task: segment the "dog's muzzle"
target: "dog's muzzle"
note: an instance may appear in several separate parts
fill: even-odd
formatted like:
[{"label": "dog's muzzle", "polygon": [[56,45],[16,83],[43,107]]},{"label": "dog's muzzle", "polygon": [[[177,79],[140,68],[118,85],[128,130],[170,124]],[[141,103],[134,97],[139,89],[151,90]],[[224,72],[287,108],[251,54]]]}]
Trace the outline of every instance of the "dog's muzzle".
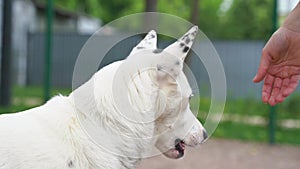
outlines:
[{"label": "dog's muzzle", "polygon": [[190,140],[191,143],[187,144],[183,141],[185,140],[177,139],[175,140],[174,144],[174,148],[171,149],[164,153],[164,155],[168,157],[173,159],[177,159],[183,157],[185,152],[185,148],[186,144],[188,146],[194,147],[198,145],[199,144],[203,143],[208,137],[208,135],[206,131],[204,129],[202,132],[202,137],[201,141],[200,141],[193,136]]},{"label": "dog's muzzle", "polygon": [[176,139],[174,143],[174,148],[171,149],[164,153],[165,156],[172,159],[176,159],[180,158],[184,156],[185,146],[184,141],[180,139]]}]

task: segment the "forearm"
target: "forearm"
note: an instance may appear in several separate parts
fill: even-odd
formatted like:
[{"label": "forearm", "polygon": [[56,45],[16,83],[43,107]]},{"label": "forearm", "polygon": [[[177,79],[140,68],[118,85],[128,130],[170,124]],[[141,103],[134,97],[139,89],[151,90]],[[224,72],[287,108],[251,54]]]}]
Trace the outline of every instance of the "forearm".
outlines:
[{"label": "forearm", "polygon": [[299,32],[300,32],[300,2],[298,2],[298,4],[296,6],[289,15],[288,15],[283,24],[282,27],[284,27],[292,31]]}]

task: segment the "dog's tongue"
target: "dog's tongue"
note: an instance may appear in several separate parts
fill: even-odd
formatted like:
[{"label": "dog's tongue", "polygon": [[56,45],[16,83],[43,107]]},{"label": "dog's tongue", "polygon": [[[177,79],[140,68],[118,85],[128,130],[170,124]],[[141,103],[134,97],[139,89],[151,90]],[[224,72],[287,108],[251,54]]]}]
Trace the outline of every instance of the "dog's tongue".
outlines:
[{"label": "dog's tongue", "polygon": [[185,146],[183,141],[178,139],[176,140],[175,141],[175,150],[177,150],[179,152],[178,157],[179,158],[183,156],[184,154]]},{"label": "dog's tongue", "polygon": [[164,155],[168,157],[173,159],[177,159],[183,157],[185,148],[184,142],[178,139],[175,142],[175,148],[171,149],[164,153]]},{"label": "dog's tongue", "polygon": [[165,156],[172,159],[176,159],[181,158],[184,154],[182,150],[181,152],[177,150],[174,148],[172,149],[171,149],[164,153]]}]

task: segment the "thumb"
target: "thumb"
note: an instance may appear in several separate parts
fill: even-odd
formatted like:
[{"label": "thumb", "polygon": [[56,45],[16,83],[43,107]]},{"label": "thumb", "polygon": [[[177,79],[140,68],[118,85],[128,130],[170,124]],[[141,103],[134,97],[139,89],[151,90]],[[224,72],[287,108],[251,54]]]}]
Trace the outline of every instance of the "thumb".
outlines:
[{"label": "thumb", "polygon": [[262,57],[261,58],[259,67],[257,72],[254,78],[253,77],[253,82],[257,83],[263,80],[266,74],[270,64],[270,59],[269,59],[270,57],[268,53],[267,55],[267,53],[263,51],[262,53]]}]

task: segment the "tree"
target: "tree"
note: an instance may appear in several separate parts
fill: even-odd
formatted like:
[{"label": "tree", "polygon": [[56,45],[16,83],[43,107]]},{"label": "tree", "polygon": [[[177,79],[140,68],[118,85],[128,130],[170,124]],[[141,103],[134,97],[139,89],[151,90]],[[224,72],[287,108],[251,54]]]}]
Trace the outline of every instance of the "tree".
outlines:
[{"label": "tree", "polygon": [[200,6],[199,0],[192,0],[191,7],[191,11],[190,22],[191,22],[196,25],[199,25],[199,4]]},{"label": "tree", "polygon": [[212,0],[214,1],[208,0],[201,0],[199,4],[200,5],[199,8],[200,13],[199,18],[199,26],[202,31],[210,38],[218,38],[219,36],[219,30],[222,29],[220,23],[221,25],[219,10],[220,10],[221,2],[222,4],[223,0]]},{"label": "tree", "polygon": [[157,0],[145,0],[145,12],[156,12],[157,4]]},{"label": "tree", "polygon": [[273,7],[272,0],[253,0],[249,1],[241,0],[235,0],[232,5],[230,9],[221,18],[221,24],[222,30],[219,30],[218,35],[220,38],[233,39],[267,39],[270,35],[272,28],[272,5]]},{"label": "tree", "polygon": [[98,1],[100,6],[100,10],[99,8],[101,18],[105,24],[124,15],[128,14],[129,9],[130,10],[134,12],[134,9],[132,9],[132,5],[133,7],[136,0],[97,0],[92,0],[94,1]]},{"label": "tree", "polygon": [[[219,39],[265,39],[270,36],[270,34],[272,27],[272,0],[232,0],[232,3],[230,7],[227,11],[221,11],[220,8],[224,0],[165,0],[161,1],[155,0],[108,0],[56,0],[55,3],[59,6],[69,10],[82,12],[92,16],[99,17],[103,22],[105,24],[120,17],[130,14],[147,11],[156,11],[175,15],[187,20],[189,20],[193,23],[199,25],[201,30],[210,38]],[[135,25],[129,25],[126,23],[129,27],[135,27]],[[46,0],[38,0],[42,2]]]},{"label": "tree", "polygon": [[[131,12],[141,12],[142,10],[141,5],[143,2],[139,0],[85,0],[55,0],[55,6],[58,7],[68,10],[72,11],[86,14],[92,16],[97,17],[100,19],[105,23],[107,23],[122,16],[130,13]],[[46,0],[34,0],[41,2],[46,3]]]},{"label": "tree", "polygon": [[187,20],[189,20],[191,15],[190,13],[191,9],[190,0],[173,0],[171,1],[165,0],[163,1],[158,1],[157,4],[157,11],[160,12],[166,13],[178,16]]}]

